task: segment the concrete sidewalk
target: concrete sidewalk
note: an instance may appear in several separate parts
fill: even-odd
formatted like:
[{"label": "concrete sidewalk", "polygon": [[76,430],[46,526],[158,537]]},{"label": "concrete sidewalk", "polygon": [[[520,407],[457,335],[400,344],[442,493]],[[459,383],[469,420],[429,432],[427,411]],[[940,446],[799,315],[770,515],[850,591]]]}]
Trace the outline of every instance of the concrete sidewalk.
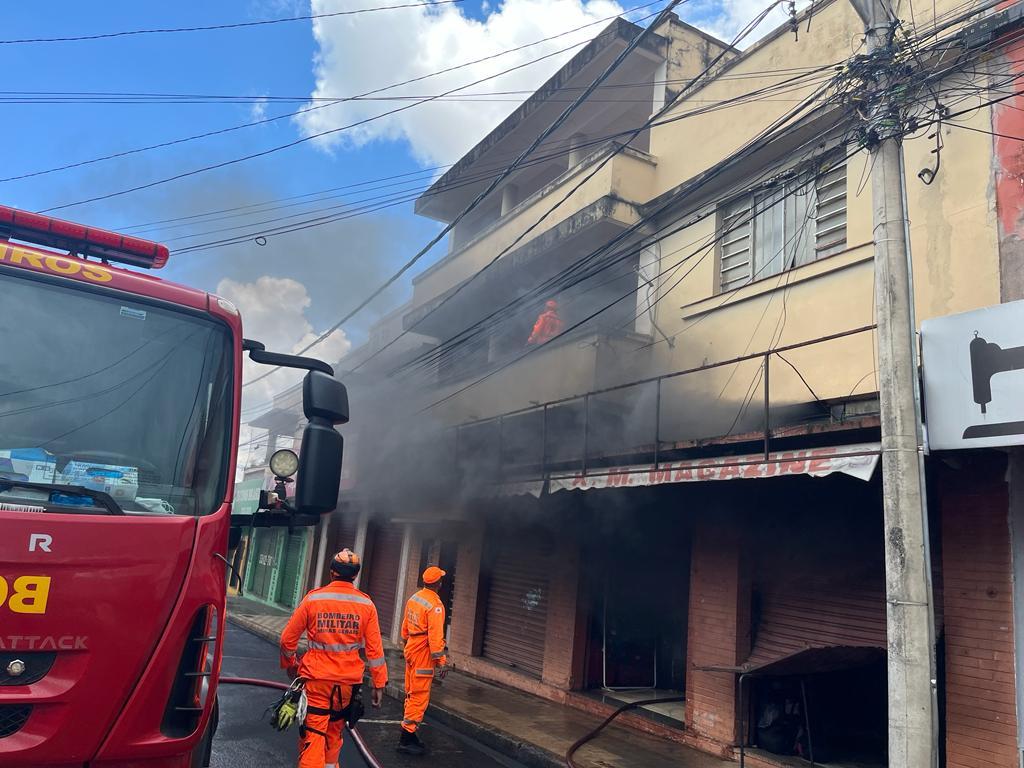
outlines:
[{"label": "concrete sidewalk", "polygon": [[[565,768],[565,751],[579,738],[599,725],[602,719],[591,714],[452,671],[441,684],[434,687],[428,715],[440,723],[461,732],[499,752],[534,768]],[[721,768],[732,763],[692,749],[683,745],[613,725],[576,753],[575,759],[580,768]],[[229,609],[229,621],[276,644],[288,616],[249,612],[266,606],[232,599]],[[388,649],[389,695],[399,699],[403,698],[404,661],[399,651]],[[428,728],[424,733],[424,740],[429,741]]]}]

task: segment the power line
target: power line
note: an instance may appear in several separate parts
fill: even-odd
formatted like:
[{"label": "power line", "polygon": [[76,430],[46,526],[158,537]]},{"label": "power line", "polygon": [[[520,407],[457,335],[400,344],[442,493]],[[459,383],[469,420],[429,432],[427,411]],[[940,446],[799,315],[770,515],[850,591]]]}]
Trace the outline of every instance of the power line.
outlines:
[{"label": "power line", "polygon": [[365,359],[364,364],[360,364],[360,365],[364,365],[366,361]]},{"label": "power line", "polygon": [[[235,218],[239,218],[346,197],[345,193],[327,194],[336,190],[355,189],[379,189],[429,181],[437,170],[451,168],[452,163],[425,169],[298,195],[159,221],[150,224],[172,223],[169,229],[155,226],[150,229],[141,229],[141,225],[130,227],[116,227],[120,231],[134,230],[137,234],[152,231],[164,231],[188,225],[189,221],[224,213],[228,215],[203,219],[202,224]],[[788,93],[813,84],[812,79],[793,85],[790,79],[781,83],[772,85],[725,100],[710,100],[708,105],[686,113],[687,117],[710,113],[721,108],[729,108],[755,97],[760,101],[773,101],[767,95]],[[545,142],[548,147],[564,147],[559,151],[554,151],[543,157],[532,158],[522,165],[526,166],[568,155],[571,150],[569,139]],[[451,183],[426,194],[440,194],[490,177],[490,173],[483,173],[460,177],[457,183]],[[629,135],[634,129],[625,129],[616,132],[600,135],[580,144],[576,148],[595,147],[614,139]],[[236,240],[216,241],[202,246],[224,245],[251,239],[259,232],[255,231]],[[504,161],[478,164],[475,168],[480,170],[504,167]],[[424,190],[428,187],[407,187],[395,194],[403,194],[413,189]],[[315,199],[292,202],[298,198],[307,198],[313,195],[325,195]],[[338,205],[305,212],[310,213],[338,208]],[[511,157],[511,153],[497,153],[493,157]],[[267,221],[246,224],[255,227]],[[401,179],[390,183],[380,183],[391,179]],[[176,253],[186,252],[180,248]],[[283,205],[273,205],[282,201]],[[260,210],[251,210],[263,206]]]},{"label": "power line", "polygon": [[[466,208],[450,222],[393,275],[322,335],[302,349],[298,354],[302,354],[325,339],[392,285],[462,221],[472,211],[542,143],[558,129],[604,80],[611,76],[619,66],[655,28],[661,25],[671,11],[685,0],[671,0],[649,26],[642,29],[593,82],[545,129],[530,143],[504,171],[493,179],[484,190],[480,192]],[[266,377],[268,372],[242,386],[250,385]]]},{"label": "power line", "polygon": [[144,29],[61,37],[43,37],[0,40],[0,45],[9,45],[45,43],[77,42],[145,35],[201,32],[248,28],[312,20],[415,7],[431,7],[459,3],[465,0],[429,0],[425,2],[418,2],[334,12],[243,22],[238,22],[200,26]]},{"label": "power line", "polygon": [[[447,193],[495,177],[491,167],[505,167],[494,164],[481,164],[478,173],[467,175],[437,189],[432,189],[420,179],[381,185],[377,189],[388,187],[402,187],[390,192],[269,219],[200,232],[193,232],[162,240],[168,242],[241,229],[252,229],[245,234],[214,241],[189,245],[176,249],[175,253],[180,254],[246,242],[258,237],[278,236],[314,226],[321,226],[414,200]],[[565,157],[574,151],[608,144],[612,140],[627,136],[626,145],[635,129],[625,129],[617,132],[594,137],[573,147],[567,139],[549,143],[553,145],[564,145],[562,149],[531,158],[523,163],[519,168],[530,167]],[[337,194],[313,200],[205,219],[202,224],[245,217],[341,198],[347,198],[347,194]],[[688,112],[687,116],[710,113],[720,108],[729,108],[744,100],[755,98],[757,93],[766,93],[768,89],[758,91]],[[252,228],[290,219],[342,209],[343,214],[324,216],[269,230]],[[365,203],[373,201],[383,201],[354,209],[350,207],[353,203]],[[184,223],[171,226],[175,228],[189,225]]]},{"label": "power line", "polygon": [[[500,366],[421,409],[420,413],[431,409],[459,395],[519,361],[536,350],[536,348],[527,348],[526,351]],[[564,336],[588,322],[602,312],[613,306],[638,290],[638,287],[629,292],[624,296],[603,307],[559,334],[559,336]],[[684,226],[692,226],[692,222],[687,222]]]},{"label": "power line", "polygon": [[318,139],[370,123],[399,113],[449,94],[532,65],[542,60],[559,55],[578,46],[572,45],[507,69],[495,75],[479,79],[471,83],[451,89],[437,96],[411,103],[340,127],[318,132],[267,149],[200,167],[125,189],[47,208],[39,212],[46,213],[109,199],[144,190],[204,173],[273,154]]},{"label": "power line", "polygon": [[355,370],[364,365],[392,345],[400,338],[418,326],[427,318],[449,302],[501,258],[521,242],[589,180],[641,133],[674,107],[688,91],[715,67],[754,27],[761,22],[778,3],[774,1],[746,27],[740,31],[732,43],[709,62],[701,72],[695,77],[670,101],[664,105],[627,136],[626,140],[601,160],[590,173],[586,175],[540,217],[493,257],[482,269],[476,272],[466,281],[462,283],[438,305],[409,329],[405,329],[395,338],[360,364]]},{"label": "power line", "polygon": [[[313,106],[284,114],[252,121],[225,128],[205,132],[162,142],[37,171],[25,173],[0,179],[0,183],[50,174],[109,160],[221,135],[248,128],[283,120],[329,107],[341,101],[350,100],[405,86],[460,69],[493,60],[612,20],[619,17],[616,15],[603,18],[557,34],[440,70],[366,92],[334,102]],[[625,13],[635,12],[657,4],[660,0],[655,1],[628,9]],[[585,45],[586,41],[578,44]]]},{"label": "power line", "polygon": [[[578,262],[573,266],[578,268],[580,264],[607,250],[610,247],[623,240],[643,225],[659,212],[655,212],[654,214],[644,217],[632,227],[621,235],[616,238],[611,242],[600,248],[598,250],[579,262]],[[457,344],[464,344],[471,340],[472,336],[467,337],[463,335],[472,329],[466,329],[458,334],[454,337],[443,344],[438,349],[426,355],[441,355],[445,354],[445,344],[449,344],[454,341]],[[502,310],[506,310],[510,307],[514,308],[517,304],[520,305],[526,302],[530,298],[528,296],[512,302],[500,310],[497,311],[482,320],[478,325],[493,319],[502,312]],[[420,356],[395,371],[392,371],[392,376],[399,370],[413,366],[418,365],[422,367],[430,364],[430,360],[425,360],[424,356]],[[553,279],[533,290],[533,293],[541,294],[546,289],[550,288],[550,284],[556,279],[554,277]],[[576,276],[574,284],[577,284],[591,275],[597,273],[594,271],[589,274],[584,274],[583,277]],[[686,116],[690,113],[686,113],[681,116],[675,116],[662,122],[673,122]],[[620,255],[619,257],[599,269],[607,268],[623,258],[624,257]],[[773,130],[770,125],[762,134],[762,136],[766,136]],[[359,364],[355,370],[357,369],[369,361],[367,358]],[[693,225],[693,222],[689,222],[676,230],[689,226]],[[568,277],[573,277],[573,271],[571,268],[568,272]],[[751,145],[755,145],[756,139],[751,141]],[[833,65],[828,65],[821,69],[824,69]],[[779,124],[785,120],[780,118]],[[736,161],[735,157],[729,160]],[[658,210],[664,210],[664,207]],[[660,120],[658,124],[662,123]]]}]

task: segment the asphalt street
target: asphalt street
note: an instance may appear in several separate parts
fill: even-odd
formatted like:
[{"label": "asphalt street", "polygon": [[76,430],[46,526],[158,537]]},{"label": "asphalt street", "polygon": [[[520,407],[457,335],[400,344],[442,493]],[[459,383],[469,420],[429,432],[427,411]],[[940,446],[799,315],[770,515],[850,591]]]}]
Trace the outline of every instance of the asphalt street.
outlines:
[{"label": "asphalt street", "polygon": [[[273,768],[296,765],[297,729],[280,734],[270,727],[264,711],[279,695],[275,690],[246,686],[224,685],[219,687],[220,721],[213,749],[211,768]],[[380,710],[370,708],[368,693],[363,695],[367,706],[366,716],[357,729],[379,762],[387,768],[522,768],[521,764],[500,755],[470,739],[428,719],[421,730],[421,738],[429,746],[429,754],[420,758],[396,753],[402,710],[401,702],[386,697]],[[227,677],[250,677],[287,682],[283,672],[278,669],[278,652],[275,646],[229,623],[227,627],[222,674]],[[341,768],[363,768],[366,764],[351,743],[351,739],[346,739],[340,761]],[[391,675],[401,674],[402,670],[392,669]]]}]

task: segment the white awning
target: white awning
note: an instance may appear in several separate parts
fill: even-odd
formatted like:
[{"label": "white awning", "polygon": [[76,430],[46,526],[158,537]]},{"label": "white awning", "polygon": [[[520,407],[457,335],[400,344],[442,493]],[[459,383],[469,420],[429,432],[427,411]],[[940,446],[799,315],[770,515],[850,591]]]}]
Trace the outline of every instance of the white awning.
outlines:
[{"label": "white awning", "polygon": [[743,479],[760,479],[799,475],[822,477],[838,472],[866,481],[872,477],[880,457],[880,443],[873,442],[770,453],[768,460],[761,454],[730,456],[659,463],[656,468],[653,464],[631,465],[597,469],[585,475],[581,472],[553,475],[548,480],[511,483],[494,486],[494,495],[531,495],[539,497],[545,492],[641,487],[680,483]]}]

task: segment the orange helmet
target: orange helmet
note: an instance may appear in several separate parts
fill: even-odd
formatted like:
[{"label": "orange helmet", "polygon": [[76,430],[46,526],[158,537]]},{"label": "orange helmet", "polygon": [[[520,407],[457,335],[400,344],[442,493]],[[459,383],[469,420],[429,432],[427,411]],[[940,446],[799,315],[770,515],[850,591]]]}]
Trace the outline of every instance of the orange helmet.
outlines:
[{"label": "orange helmet", "polygon": [[345,578],[354,578],[358,573],[361,566],[361,562],[359,556],[346,547],[333,557],[330,568],[333,573]]},{"label": "orange helmet", "polygon": [[447,572],[436,566],[429,566],[424,571],[422,575],[423,583],[428,585],[438,583],[446,574]]}]

